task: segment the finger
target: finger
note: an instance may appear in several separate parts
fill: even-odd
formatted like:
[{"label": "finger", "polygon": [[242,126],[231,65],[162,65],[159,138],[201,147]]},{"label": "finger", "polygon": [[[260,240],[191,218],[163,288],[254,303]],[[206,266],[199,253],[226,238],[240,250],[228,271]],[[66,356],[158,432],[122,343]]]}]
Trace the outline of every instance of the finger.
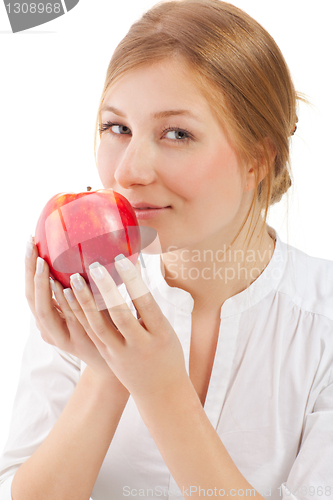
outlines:
[{"label": "finger", "polygon": [[92,341],[93,341],[97,348],[101,348],[105,346],[103,345],[93,331],[84,313],[71,288],[64,289],[59,282],[59,287],[56,287],[58,291],[60,286],[62,288],[57,294],[58,299],[65,316],[72,337],[78,337],[80,341],[82,337],[82,331],[79,332],[79,338],[76,334],[77,332],[77,328],[75,328],[75,321],[81,326]]},{"label": "finger", "polygon": [[34,293],[35,299],[35,310],[39,323],[44,331],[42,332],[44,336],[49,339],[53,338],[53,334],[56,333],[57,337],[61,343],[68,342],[68,336],[64,330],[62,323],[63,321],[54,307],[54,299],[52,299],[52,295],[49,278],[49,267],[46,261],[39,257],[37,257],[36,272],[34,278],[34,283],[35,289]]},{"label": "finger", "polygon": [[107,320],[114,328],[118,330],[117,326],[115,324],[110,316],[110,315],[107,309],[104,309],[100,311],[104,315]]},{"label": "finger", "polygon": [[[53,302],[54,306],[58,310],[60,315],[70,324],[75,324],[75,322],[79,323],[78,319],[69,305],[69,301],[66,297],[64,288],[59,281],[53,280],[50,276],[50,282],[54,297]],[[72,289],[65,289],[71,291],[71,296],[70,301],[75,300],[75,298],[71,290]]]},{"label": "finger", "polygon": [[98,310],[94,298],[85,281],[79,273],[70,276],[72,289],[75,297],[88,322],[90,330],[86,333],[93,332],[92,340],[94,341],[95,335],[105,344],[107,339],[107,346],[119,347],[119,342],[123,344],[124,339],[121,333],[111,322],[107,320],[104,312]]},{"label": "finger", "polygon": [[[65,299],[64,289],[60,282],[57,281],[50,278],[51,287],[54,294],[54,296],[59,307],[59,308],[65,316],[65,317],[69,318],[76,319],[76,317],[69,304],[68,300]],[[72,295],[74,298],[73,294]]]},{"label": "finger", "polygon": [[[160,326],[164,323],[166,319],[161,310],[141,276],[137,269],[130,260],[126,258],[122,255],[122,258],[115,260],[115,265],[116,269],[124,283],[133,302],[147,330],[152,333],[156,332]],[[123,269],[120,267],[124,263]]]},{"label": "finger", "polygon": [[[54,307],[56,308],[59,314],[66,322],[69,333],[67,340],[68,344],[74,343],[79,346],[87,341],[87,336],[89,341],[94,343],[97,348],[102,348],[104,346],[92,331],[90,326],[84,314],[71,289],[70,288],[64,289],[61,283],[50,278],[51,286],[55,299],[52,299]],[[65,351],[67,344],[63,344],[62,347]]]},{"label": "finger", "polygon": [[138,321],[133,313],[120,293],[118,288],[111,276],[103,265],[102,267],[97,261],[89,267],[90,274],[99,290],[113,321],[127,341],[138,339],[138,334],[142,336],[143,332],[142,325]]},{"label": "finger", "polygon": [[38,255],[37,247],[34,245],[32,236],[26,243],[25,269],[25,295],[29,306],[34,316],[36,316],[35,305],[35,287],[34,278],[36,270],[36,262]]},{"label": "finger", "polygon": [[[96,281],[94,276],[92,276],[102,295],[105,302],[108,306],[110,314],[113,320],[121,332],[128,341],[136,341],[138,337],[137,334],[137,326],[133,322],[133,315],[126,304],[122,309],[116,306],[117,302],[117,296],[122,302],[123,300],[114,282],[103,266],[102,267],[106,274],[106,280],[103,285],[102,281]],[[129,291],[135,308],[137,313],[137,321],[140,326],[140,334],[142,338],[142,327],[145,331],[149,330],[148,324],[151,328],[156,329],[165,318],[161,312],[158,319],[156,315],[156,306],[158,307],[151,295],[149,303],[153,302],[155,312],[154,316],[148,320],[144,321],[140,310],[137,306],[138,301],[133,300],[141,296],[140,303],[144,309],[150,294],[149,290],[141,278],[141,265],[137,262],[136,266],[131,265],[136,271],[134,277],[140,276],[139,280],[135,279],[131,280],[131,276],[129,274],[126,285]],[[98,266],[98,263],[94,263],[91,267]],[[146,317],[149,318],[149,313]]]}]

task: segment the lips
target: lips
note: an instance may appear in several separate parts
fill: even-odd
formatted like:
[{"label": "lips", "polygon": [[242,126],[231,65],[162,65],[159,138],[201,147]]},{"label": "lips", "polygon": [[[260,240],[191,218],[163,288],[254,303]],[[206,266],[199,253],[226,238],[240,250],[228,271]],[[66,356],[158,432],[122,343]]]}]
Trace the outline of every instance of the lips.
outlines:
[{"label": "lips", "polygon": [[135,204],[131,203],[132,207],[135,209],[159,209],[168,207],[166,206],[159,206],[143,202],[139,203],[137,203]]},{"label": "lips", "polygon": [[148,208],[146,207],[134,208],[135,214],[138,220],[140,221],[153,219],[157,217],[161,214],[167,213],[170,208],[171,210],[171,206],[165,206],[167,207],[163,207],[151,208],[153,207]]}]

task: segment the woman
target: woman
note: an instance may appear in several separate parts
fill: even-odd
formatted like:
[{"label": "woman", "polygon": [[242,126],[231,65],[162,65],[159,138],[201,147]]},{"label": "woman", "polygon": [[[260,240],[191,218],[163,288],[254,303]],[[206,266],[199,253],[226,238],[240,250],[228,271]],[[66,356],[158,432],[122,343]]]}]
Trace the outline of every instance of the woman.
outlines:
[{"label": "woman", "polygon": [[140,225],[156,229],[161,252],[143,254],[142,266],[121,269],[122,255],[116,265],[124,283],[118,290],[102,266],[95,262],[90,272],[108,307],[108,311],[98,311],[91,293],[80,276],[74,275],[71,288],[64,290],[58,281],[52,284],[57,302],[52,300],[48,268],[30,241],[26,259],[26,296],[33,315],[9,440],[3,455],[0,492],[3,499],[113,499],[138,496],[154,498],[221,496],[267,498],[306,498],[332,495],[330,464],[332,460],[333,262],[313,258],[282,242],[274,229],[265,223],[269,206],[279,201],[291,184],[288,167],[290,139],[296,128],[296,93],[284,58],[268,33],[242,10],[218,0],[183,0],[159,3],[133,25],[112,56],[98,113],[100,140],[96,163],[103,186],[121,193],[134,205],[160,207],[156,212],[136,210]]}]

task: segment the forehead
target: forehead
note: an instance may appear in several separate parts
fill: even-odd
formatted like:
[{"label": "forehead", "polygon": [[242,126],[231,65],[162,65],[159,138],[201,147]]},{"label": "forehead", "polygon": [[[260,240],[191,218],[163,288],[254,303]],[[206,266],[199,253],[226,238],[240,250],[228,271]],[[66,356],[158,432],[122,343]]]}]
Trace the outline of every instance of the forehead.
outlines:
[{"label": "forehead", "polygon": [[147,64],[125,72],[108,88],[102,106],[113,105],[118,108],[123,103],[132,103],[139,99],[146,104],[150,102],[158,104],[161,109],[165,106],[172,104],[180,108],[191,106],[206,112],[210,111],[209,105],[205,97],[196,83],[191,70],[188,64],[181,60],[174,58],[150,64]]}]

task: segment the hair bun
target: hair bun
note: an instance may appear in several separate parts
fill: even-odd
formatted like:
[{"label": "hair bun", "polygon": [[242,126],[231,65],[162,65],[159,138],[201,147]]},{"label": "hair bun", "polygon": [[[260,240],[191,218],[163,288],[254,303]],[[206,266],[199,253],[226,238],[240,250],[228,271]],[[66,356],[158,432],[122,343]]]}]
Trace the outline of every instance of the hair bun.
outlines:
[{"label": "hair bun", "polygon": [[270,205],[271,205],[280,201],[282,197],[288,190],[291,186],[292,185],[292,181],[289,172],[287,168],[285,168],[280,175],[279,175],[274,179],[272,187],[272,191]]}]

